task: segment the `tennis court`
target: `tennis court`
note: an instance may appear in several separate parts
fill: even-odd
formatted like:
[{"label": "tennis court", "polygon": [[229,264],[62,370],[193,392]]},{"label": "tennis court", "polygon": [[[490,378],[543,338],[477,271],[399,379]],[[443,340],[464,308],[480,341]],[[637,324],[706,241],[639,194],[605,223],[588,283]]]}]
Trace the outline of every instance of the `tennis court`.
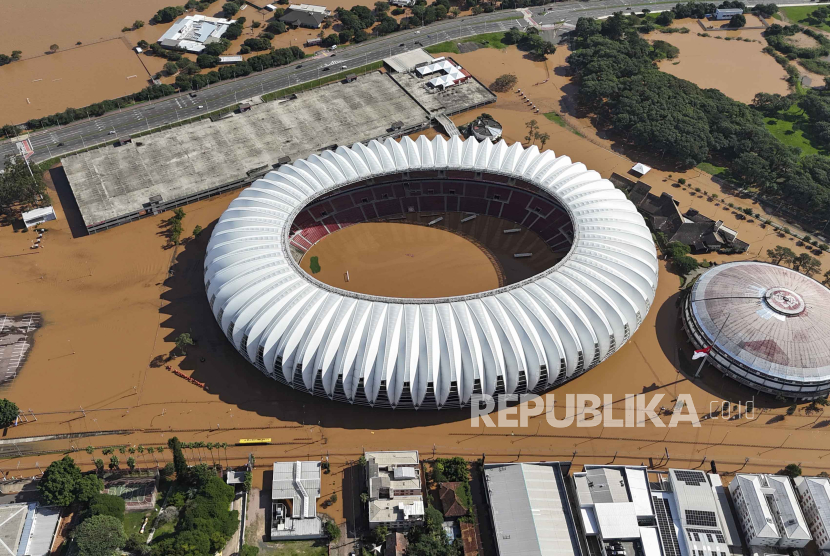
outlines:
[{"label": "tennis court", "polygon": [[120,479],[107,483],[105,490],[106,494],[118,496],[125,500],[126,508],[127,511],[151,508],[155,503],[155,481],[152,477],[147,479]]}]

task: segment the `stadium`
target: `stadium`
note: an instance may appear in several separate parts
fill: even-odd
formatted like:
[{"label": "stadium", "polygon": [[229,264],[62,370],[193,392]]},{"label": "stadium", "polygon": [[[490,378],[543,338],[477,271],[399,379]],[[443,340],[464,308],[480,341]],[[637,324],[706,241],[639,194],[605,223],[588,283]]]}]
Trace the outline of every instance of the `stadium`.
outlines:
[{"label": "stadium", "polygon": [[761,262],[745,261],[725,264],[710,269],[699,277],[684,301],[682,314],[683,326],[696,350],[711,347],[706,360],[727,376],[756,390],[783,397],[809,399],[827,395],[830,387],[830,291],[813,279],[788,268]]},{"label": "stadium", "polygon": [[[253,183],[234,200],[216,223],[205,255],[204,280],[210,307],[222,330],[240,354],[269,377],[302,391],[340,401],[379,407],[427,409],[464,407],[477,392],[490,395],[541,393],[583,374],[617,351],[638,328],[651,306],[657,285],[658,263],[650,232],[633,205],[608,181],[567,157],[514,143],[420,137],[338,147],[279,168]],[[461,295],[441,295],[456,281],[442,278],[439,264],[428,276],[438,287],[431,296],[412,297],[406,275],[399,277],[400,293],[387,296],[345,289],[364,272],[362,258],[349,259],[347,272],[324,281],[303,270],[306,255],[357,230],[383,223],[422,234],[433,231],[468,236],[477,253],[486,253],[496,269],[494,287]],[[475,225],[482,233],[464,231]]]}]

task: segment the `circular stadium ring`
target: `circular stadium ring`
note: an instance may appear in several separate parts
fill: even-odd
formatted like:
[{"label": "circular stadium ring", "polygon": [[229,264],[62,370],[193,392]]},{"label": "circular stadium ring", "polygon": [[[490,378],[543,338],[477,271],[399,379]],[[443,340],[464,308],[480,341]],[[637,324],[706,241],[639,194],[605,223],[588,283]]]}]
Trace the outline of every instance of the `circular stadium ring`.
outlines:
[{"label": "circular stadium ring", "polygon": [[[342,401],[378,407],[435,409],[466,406],[474,394],[499,395],[543,392],[575,378],[611,355],[629,339],[647,315],[657,287],[658,263],[650,231],[632,203],[605,178],[566,157],[520,143],[418,137],[337,147],[281,167],[256,181],[232,201],[215,226],[205,255],[204,278],[210,307],[223,332],[244,357],[271,378],[300,390]],[[429,174],[436,180],[452,181],[452,176],[538,190],[564,211],[569,237],[567,254],[554,266],[523,281],[489,291],[456,297],[421,299],[381,297],[346,291],[322,283],[303,271],[292,254],[296,216],[321,197],[358,184],[406,182],[412,174]]]}]

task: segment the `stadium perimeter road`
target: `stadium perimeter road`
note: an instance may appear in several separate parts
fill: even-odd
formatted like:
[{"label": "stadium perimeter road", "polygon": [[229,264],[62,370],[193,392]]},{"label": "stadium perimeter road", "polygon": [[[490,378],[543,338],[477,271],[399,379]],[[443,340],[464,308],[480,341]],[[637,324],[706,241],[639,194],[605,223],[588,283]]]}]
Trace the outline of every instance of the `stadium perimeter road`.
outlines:
[{"label": "stadium perimeter road", "polygon": [[[459,18],[416,29],[394,33],[389,36],[338,49],[333,56],[310,58],[291,65],[253,74],[245,78],[223,82],[199,91],[196,99],[185,94],[173,96],[151,103],[142,103],[123,110],[60,128],[52,128],[29,135],[35,152],[34,161],[41,161],[114,139],[108,132],[115,131],[117,135],[124,136],[162,126],[183,119],[193,118],[202,113],[219,109],[245,99],[313,80],[326,75],[324,68],[328,66],[335,72],[342,71],[341,65],[353,68],[413,49],[486,32],[505,31],[515,26],[524,28],[530,25],[524,15],[530,16],[536,25],[575,24],[579,17],[604,17],[618,11],[641,10],[648,6],[654,11],[669,9],[676,4],[676,0],[601,0],[594,2],[563,2],[519,11],[503,11]],[[0,159],[17,152],[13,139],[0,144]],[[777,5],[805,5],[802,0],[778,0]]]}]

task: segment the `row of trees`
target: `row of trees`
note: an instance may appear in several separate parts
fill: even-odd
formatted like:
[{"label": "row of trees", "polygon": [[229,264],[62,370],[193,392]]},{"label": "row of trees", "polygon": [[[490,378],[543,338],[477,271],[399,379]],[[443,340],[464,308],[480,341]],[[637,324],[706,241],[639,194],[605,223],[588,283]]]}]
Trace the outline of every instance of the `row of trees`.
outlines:
[{"label": "row of trees", "polygon": [[[809,276],[819,272],[821,268],[821,263],[818,259],[807,253],[796,254],[794,251],[787,247],[780,245],[767,250],[767,255],[769,259],[777,265],[785,264],[790,265],[793,269]],[[825,275],[825,285],[830,282],[830,270]]]},{"label": "row of trees", "polygon": [[769,197],[785,197],[788,202],[816,218],[830,218],[830,159],[817,156],[800,158],[800,149],[784,145],[766,129],[761,113],[712,89],[701,90],[697,85],[660,71],[653,62],[659,55],[651,45],[639,36],[630,18],[618,13],[602,22],[580,17],[575,29],[574,51],[567,59],[580,84],[578,102],[583,109],[596,114],[599,125],[614,131],[621,140],[637,147],[643,147],[681,168],[688,168],[713,159],[728,167],[733,180],[741,185],[759,190]]},{"label": "row of trees", "polygon": [[0,54],[0,66],[2,66],[11,63],[11,62],[20,60],[22,55],[22,51],[18,50],[14,50],[10,55]]}]

